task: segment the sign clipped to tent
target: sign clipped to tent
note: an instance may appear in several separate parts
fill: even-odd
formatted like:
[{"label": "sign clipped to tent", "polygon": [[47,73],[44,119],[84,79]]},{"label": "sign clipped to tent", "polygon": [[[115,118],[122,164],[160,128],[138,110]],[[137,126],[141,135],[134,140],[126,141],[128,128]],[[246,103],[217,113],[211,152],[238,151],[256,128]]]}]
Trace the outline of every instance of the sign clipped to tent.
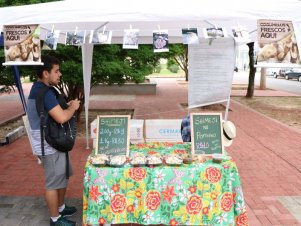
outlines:
[{"label": "sign clipped to tent", "polygon": [[4,65],[34,65],[41,64],[41,59],[40,36],[40,25],[8,25],[4,27],[4,43],[5,61]]},{"label": "sign clipped to tent", "polygon": [[216,154],[223,154],[223,148],[222,129],[221,120],[222,122],[222,117],[221,113],[192,113],[190,116],[191,132],[192,154],[203,154],[207,155]]},{"label": "sign clipped to tent", "polygon": [[238,26],[233,26],[231,27],[232,33],[234,38],[237,43],[247,43],[251,42],[250,36],[246,26],[240,25]]},{"label": "sign clipped to tent", "polygon": [[139,29],[126,29],[124,30],[123,45],[123,49],[138,49],[138,43]]},{"label": "sign clipped to tent", "polygon": [[197,28],[185,28],[187,29],[182,29],[182,34],[183,44],[199,44],[199,40],[198,35]]},{"label": "sign clipped to tent", "polygon": [[167,30],[154,30],[153,33],[153,44],[154,52],[167,52],[169,51],[169,47],[168,32]]},{"label": "sign clipped to tent", "polygon": [[42,49],[45,50],[56,50],[59,36],[60,32],[59,30],[55,30],[53,31],[47,31],[46,34]]},{"label": "sign clipped to tent", "polygon": [[74,33],[74,31],[70,32],[66,32],[66,37],[65,44],[68,45],[83,45],[85,42],[86,31],[77,31],[77,29]]},{"label": "sign clipped to tent", "polygon": [[111,44],[112,38],[112,31],[103,29],[102,31],[98,30],[91,30],[90,34],[90,38],[89,43],[96,44]]},{"label": "sign clipped to tent", "polygon": [[293,65],[297,65],[300,64],[300,60],[298,47],[292,22],[291,21],[275,20],[258,20],[257,23],[258,28],[257,31],[258,41],[260,49],[258,53],[257,58],[258,66],[263,66],[267,64],[271,66],[271,64],[282,64],[282,66],[293,67]]},{"label": "sign clipped to tent", "polygon": [[124,155],[129,156],[129,137],[130,139],[129,127],[130,115],[121,115],[107,116],[99,115],[97,118],[97,134],[96,149],[95,154],[119,155]]}]

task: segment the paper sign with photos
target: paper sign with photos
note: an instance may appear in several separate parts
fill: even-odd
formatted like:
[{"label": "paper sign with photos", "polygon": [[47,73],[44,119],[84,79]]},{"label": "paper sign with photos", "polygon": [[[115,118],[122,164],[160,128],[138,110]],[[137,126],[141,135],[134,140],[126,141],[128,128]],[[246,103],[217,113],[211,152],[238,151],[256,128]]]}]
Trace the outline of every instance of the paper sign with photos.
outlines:
[{"label": "paper sign with photos", "polygon": [[243,43],[247,43],[251,42],[249,32],[247,30],[246,26],[232,26],[231,28],[233,36],[236,42]]},{"label": "paper sign with photos", "polygon": [[199,44],[198,34],[197,32],[197,28],[192,28],[188,29],[182,29],[182,32],[183,44]]},{"label": "paper sign with photos", "polygon": [[112,35],[112,31],[104,30],[106,31],[101,31],[97,30],[95,31],[91,30],[90,37],[90,38],[89,42],[93,44],[111,44]]},{"label": "paper sign with photos", "polygon": [[42,49],[45,50],[56,50],[57,46],[57,44],[60,32],[59,30],[54,30],[56,31],[51,32],[53,31],[47,31],[46,35]]},{"label": "paper sign with photos", "polygon": [[216,28],[203,28],[204,37],[208,39],[213,38],[219,38],[228,37],[228,35],[226,29],[223,27],[220,27]]},{"label": "paper sign with photos", "polygon": [[40,34],[40,25],[9,25],[4,27],[4,49],[6,65],[10,64],[17,65],[26,65],[24,64],[31,65],[40,64],[41,62]]},{"label": "paper sign with photos", "polygon": [[257,27],[258,25],[257,33],[259,48],[257,59],[257,66],[264,66],[265,64],[278,66],[278,65],[290,67],[299,66],[301,62],[300,63],[299,51],[294,29],[292,21],[275,20],[262,20],[257,20]]},{"label": "paper sign with photos", "polygon": [[166,30],[156,30],[154,31],[153,32],[153,44],[154,52],[167,52],[169,51],[168,42],[169,44],[168,37],[168,31]]},{"label": "paper sign with photos", "polygon": [[81,45],[85,43],[85,39],[86,31],[79,31],[75,32],[73,31],[71,32],[67,32],[66,35],[66,45]]},{"label": "paper sign with photos", "polygon": [[138,43],[139,29],[125,29],[124,31],[123,44],[123,48],[126,49],[138,49]]}]

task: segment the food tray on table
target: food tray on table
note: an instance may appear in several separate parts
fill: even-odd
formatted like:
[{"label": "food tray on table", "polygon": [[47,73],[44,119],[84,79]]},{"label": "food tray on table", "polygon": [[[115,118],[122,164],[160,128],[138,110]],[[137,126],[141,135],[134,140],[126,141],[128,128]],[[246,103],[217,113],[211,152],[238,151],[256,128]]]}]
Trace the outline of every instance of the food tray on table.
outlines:
[{"label": "food tray on table", "polygon": [[147,165],[147,160],[145,156],[141,155],[135,155],[137,156],[133,156],[130,161],[130,164],[135,167],[142,167]]},{"label": "food tray on table", "polygon": [[179,166],[183,164],[183,159],[182,157],[178,155],[173,154],[171,155],[166,156],[165,161],[166,165],[173,166]]},{"label": "food tray on table", "polygon": [[111,156],[110,161],[108,163],[109,166],[116,167],[123,167],[127,161],[127,159],[125,155],[118,155],[114,156]]},{"label": "food tray on table", "polygon": [[108,164],[109,160],[109,156],[108,156],[104,154],[95,154],[97,155],[92,155],[90,156],[90,160],[93,165],[100,166],[104,166]]},{"label": "food tray on table", "polygon": [[163,164],[163,160],[161,156],[159,155],[151,155],[147,157],[147,165],[150,166],[161,166]]}]

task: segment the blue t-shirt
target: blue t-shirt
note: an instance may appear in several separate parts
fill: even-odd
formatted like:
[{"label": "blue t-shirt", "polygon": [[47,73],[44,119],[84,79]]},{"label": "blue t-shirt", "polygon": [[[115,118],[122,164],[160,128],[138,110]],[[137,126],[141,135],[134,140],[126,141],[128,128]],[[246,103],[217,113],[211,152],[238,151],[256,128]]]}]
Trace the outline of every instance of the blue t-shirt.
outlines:
[{"label": "blue t-shirt", "polygon": [[190,115],[188,115],[184,117],[181,124],[181,134],[183,142],[191,142],[191,136],[190,119]]},{"label": "blue t-shirt", "polygon": [[[43,82],[37,82],[34,83],[30,91],[27,104],[27,111],[28,119],[31,129],[31,134],[33,150],[36,155],[42,155],[41,152],[41,146],[40,125],[40,118],[38,115],[36,108],[36,98],[39,88],[46,86]],[[48,116],[48,112],[59,104],[56,98],[55,92],[51,89],[49,89],[45,95],[44,101],[45,115],[46,120]],[[49,145],[45,140],[44,143],[45,155],[53,154],[57,151]]]}]

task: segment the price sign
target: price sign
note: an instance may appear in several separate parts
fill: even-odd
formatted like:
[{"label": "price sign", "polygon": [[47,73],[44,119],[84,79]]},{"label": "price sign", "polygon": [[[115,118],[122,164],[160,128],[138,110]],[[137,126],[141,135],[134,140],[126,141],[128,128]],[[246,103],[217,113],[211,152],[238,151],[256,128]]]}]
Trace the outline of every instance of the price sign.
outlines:
[{"label": "price sign", "polygon": [[129,131],[129,126],[130,116],[126,115],[117,115],[111,116],[99,115],[97,118],[97,131],[96,154],[120,155],[124,155],[129,156],[129,140],[130,136]]},{"label": "price sign", "polygon": [[204,154],[209,155],[217,153],[222,154],[223,152],[222,126],[221,123],[222,116],[221,113],[194,113],[190,115],[191,135],[192,150],[192,154]]}]

